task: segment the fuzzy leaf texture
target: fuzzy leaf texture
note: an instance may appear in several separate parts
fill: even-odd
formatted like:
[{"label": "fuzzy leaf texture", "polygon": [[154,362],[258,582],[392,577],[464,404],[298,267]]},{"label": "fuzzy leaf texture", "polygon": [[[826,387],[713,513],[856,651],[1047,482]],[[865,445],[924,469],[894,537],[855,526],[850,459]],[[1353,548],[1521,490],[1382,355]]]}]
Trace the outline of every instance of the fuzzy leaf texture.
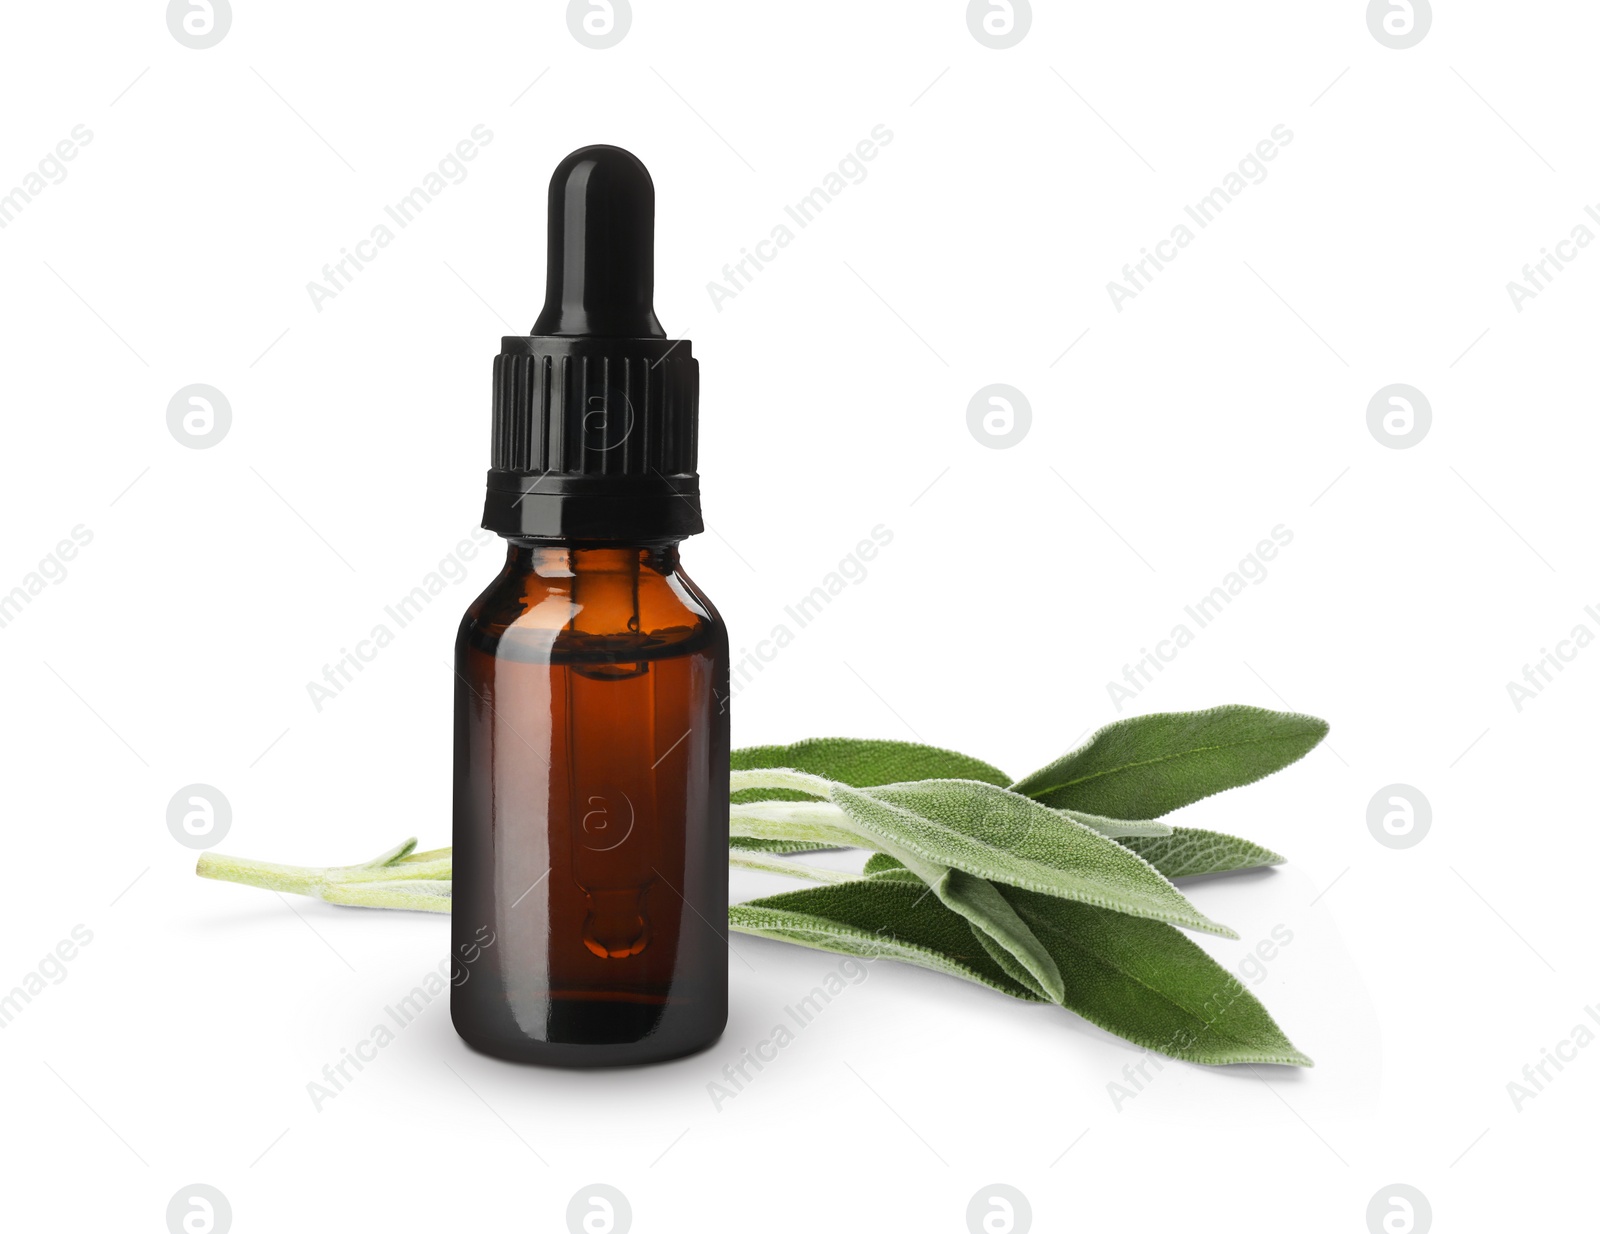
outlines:
[{"label": "fuzzy leaf texture", "polygon": [[1117,1035],[1171,1057],[1211,1064],[1255,1062],[1310,1066],[1311,1060],[1294,1047],[1266,1010],[1234,974],[1225,969],[1177,929],[1160,922],[1139,919],[1008,887],[1003,892],[1056,960],[1067,988],[1063,1004],[1084,1018]]},{"label": "fuzzy leaf texture", "polygon": [[1298,760],[1318,744],[1329,730],[1325,721],[1309,716],[1240,705],[1230,705],[1197,712],[1156,714],[1120,720],[1098,731],[1082,746],[1013,785],[1014,790],[1054,808],[1080,810],[1117,819],[1134,820],[1153,819],[1211,795],[1259,780]]},{"label": "fuzzy leaf texture", "polygon": [[[816,738],[790,744],[742,748],[732,752],[731,765],[734,771],[768,768],[789,768],[857,788],[928,779],[971,779],[1004,787],[1012,783],[1009,774],[980,760],[963,754],[923,744],[874,739]],[[805,795],[794,791],[757,789],[735,792],[730,799],[735,803],[759,800],[805,800]]]},{"label": "fuzzy leaf texture", "polygon": [[[1050,952],[1064,978],[1061,1004],[1107,1031],[1168,1056],[1206,1064],[1257,1063],[1310,1066],[1313,1062],[1292,1044],[1260,1002],[1230,973],[1179,931],[1169,926],[1013,888],[999,889]],[[865,881],[911,887],[911,873],[890,857],[879,854],[868,860]],[[808,900],[790,899],[790,911],[807,911]],[[801,898],[815,893],[810,889],[787,895]]]},{"label": "fuzzy leaf texture", "polygon": [[730,906],[729,921],[733,929],[818,949],[871,958],[889,957],[982,984],[1022,999],[1036,1000],[1038,996],[1009,978],[978,943],[966,920],[934,899],[920,880],[905,870],[906,880],[864,880],[788,892]]},{"label": "fuzzy leaf texture", "polygon": [[729,837],[729,845],[731,849],[738,852],[783,854],[820,851],[830,846],[803,841],[759,838],[734,835]]},{"label": "fuzzy leaf texture", "polygon": [[[1063,980],[1052,956],[993,883],[999,881],[1229,935],[1231,931],[1207,919],[1147,862],[1094,829],[997,785],[973,781],[935,780],[857,789],[791,768],[734,771],[734,786],[785,787],[829,802],[759,803],[733,807],[735,833],[861,845],[891,854],[911,869],[943,904],[971,921],[979,943],[1007,976],[1039,997],[1059,1002]],[[807,829],[791,831],[778,821],[746,816],[787,811],[806,815],[790,825]],[[838,822],[812,816],[838,812]]]},{"label": "fuzzy leaf texture", "polygon": [[[879,739],[813,738],[791,744],[749,747],[733,751],[730,763],[734,771],[768,768],[791,768],[855,787],[861,787],[932,778],[970,779],[1005,786],[1012,781],[1007,773],[975,758],[960,753],[918,743]],[[816,851],[823,846],[808,842],[735,836],[729,841],[732,848],[741,851],[787,853]],[[804,793],[782,789],[752,789],[733,792],[730,799],[733,804],[777,800],[809,800]]]},{"label": "fuzzy leaf texture", "polygon": [[1136,820],[1109,818],[1081,811],[1063,809],[1058,812],[1111,838],[1120,839],[1131,836],[1166,836],[1174,830],[1170,825],[1158,820]]},{"label": "fuzzy leaf texture", "polygon": [[935,863],[986,880],[1071,899],[1130,914],[1233,937],[1233,931],[1207,918],[1149,863],[1119,843],[1036,802],[996,786],[967,781],[930,781],[857,790],[836,785],[831,796],[855,825],[866,846],[889,853],[925,877],[918,863]]},{"label": "fuzzy leaf texture", "polygon": [[[917,743],[873,739],[817,738],[792,744],[749,747],[732,753],[732,770],[737,771],[765,768],[790,768],[858,788],[929,779],[966,779],[1006,788],[1012,778],[1005,772],[981,760],[960,753]],[[1111,837],[1166,835],[1172,828],[1158,821],[1108,818],[1081,811],[1063,811],[1073,818]],[[820,846],[806,841],[758,838],[734,835],[729,845],[739,851],[789,853],[815,850]],[[773,800],[808,800],[806,793],[782,789],[746,789],[733,792],[730,799],[734,805]]]},{"label": "fuzzy leaf texture", "polygon": [[1288,859],[1264,847],[1237,837],[1204,829],[1179,827],[1167,836],[1122,838],[1119,842],[1148,861],[1169,880],[1282,864]]}]

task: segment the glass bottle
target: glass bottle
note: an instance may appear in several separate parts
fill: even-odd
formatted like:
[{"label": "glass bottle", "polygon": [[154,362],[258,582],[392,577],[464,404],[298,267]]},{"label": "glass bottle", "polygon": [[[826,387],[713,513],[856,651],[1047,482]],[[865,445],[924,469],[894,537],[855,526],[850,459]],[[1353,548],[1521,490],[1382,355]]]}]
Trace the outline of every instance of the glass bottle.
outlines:
[{"label": "glass bottle", "polygon": [[709,602],[679,568],[677,544],[593,548],[512,543],[502,573],[467,612],[456,645],[455,933],[460,944],[492,938],[452,994],[456,1030],[475,1048],[503,1057],[576,1065],[653,1061],[692,1052],[716,1040],[727,1018],[727,826],[729,727],[719,700],[727,696],[728,653],[725,627]]},{"label": "glass bottle", "polygon": [[678,543],[702,529],[698,476],[698,366],[688,340],[668,341],[653,309],[654,186],[641,161],[615,146],[576,150],[557,167],[549,186],[546,299],[530,335],[505,337],[494,367],[491,457],[483,525],[508,540],[507,564],[462,620],[456,651],[452,1018],[459,1034],[476,1049],[510,1059],[578,1066],[657,1061],[701,1049],[721,1034],[727,1016],[728,642],[723,622],[678,564]]}]

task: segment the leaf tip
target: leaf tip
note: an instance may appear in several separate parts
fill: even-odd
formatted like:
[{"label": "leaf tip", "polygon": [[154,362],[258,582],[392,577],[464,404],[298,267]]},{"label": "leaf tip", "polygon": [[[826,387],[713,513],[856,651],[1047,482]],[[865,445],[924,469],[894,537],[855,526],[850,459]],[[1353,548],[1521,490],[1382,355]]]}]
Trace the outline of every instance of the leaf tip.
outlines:
[{"label": "leaf tip", "polygon": [[1214,921],[1203,916],[1198,916],[1195,928],[1232,940],[1237,940],[1241,937],[1238,932],[1230,927]]}]

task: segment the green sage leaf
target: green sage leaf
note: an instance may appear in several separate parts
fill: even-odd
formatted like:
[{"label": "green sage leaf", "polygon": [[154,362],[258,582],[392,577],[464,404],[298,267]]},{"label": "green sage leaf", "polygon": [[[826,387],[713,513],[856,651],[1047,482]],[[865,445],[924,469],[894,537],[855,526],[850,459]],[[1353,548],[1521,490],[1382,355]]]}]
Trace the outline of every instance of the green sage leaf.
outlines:
[{"label": "green sage leaf", "polygon": [[1109,837],[1117,839],[1133,836],[1162,836],[1170,834],[1173,829],[1170,825],[1157,820],[1114,819],[1080,811],[1063,809],[1058,812]]},{"label": "green sage leaf", "polygon": [[1205,797],[1264,778],[1303,757],[1327,734],[1328,724],[1315,717],[1232,704],[1198,712],[1152,714],[1118,721],[1096,732],[1084,745],[1013,785],[1014,790],[1058,809],[1081,810],[1122,820],[1153,819]]},{"label": "green sage leaf", "polygon": [[1041,999],[1059,1004],[1064,996],[1063,978],[1051,953],[1019,916],[998,888],[988,880],[954,868],[922,862],[908,855],[907,866],[930,888],[941,903],[966,918],[972,934],[991,958],[1011,979]]},{"label": "green sage leaf", "polygon": [[874,852],[868,857],[861,874],[867,878],[876,877],[893,878],[899,881],[920,882],[902,863],[888,854]]},{"label": "green sage leaf", "polygon": [[[1051,953],[1064,979],[1063,1005],[1106,1030],[1142,1046],[1170,1056],[1208,1064],[1256,1062],[1308,1066],[1313,1062],[1293,1046],[1260,1002],[1235,977],[1174,927],[1012,888],[1001,889],[1022,920]],[[919,882],[909,870],[887,854],[874,854],[865,866],[866,882],[912,887]]]},{"label": "green sage leaf", "polygon": [[938,875],[928,878],[918,865],[931,863],[960,870],[979,878],[1234,938],[1233,932],[1203,915],[1147,861],[1115,841],[1032,800],[996,786],[967,781],[928,781],[863,789],[835,786],[831,795],[863,837],[864,844],[896,857],[935,887]]},{"label": "green sage leaf", "polygon": [[833,846],[794,840],[770,839],[740,836],[731,836],[729,842],[730,848],[736,851],[764,853],[790,853],[816,851],[821,851]]},{"label": "green sage leaf", "polygon": [[[791,768],[856,788],[918,780],[947,778],[975,780],[1005,787],[1011,783],[1010,775],[977,758],[929,745],[877,739],[815,738],[790,744],[749,747],[733,751],[731,765],[734,771],[768,768]],[[780,799],[805,800],[803,793],[786,790],[748,790],[731,794],[733,802]]]},{"label": "green sage leaf", "polygon": [[890,880],[918,887],[920,899],[934,890],[940,901],[966,919],[971,934],[1008,978],[1034,999],[1059,1003],[1064,994],[1061,975],[1046,947],[1020,919],[991,883],[970,875],[960,875],[968,884],[954,880],[961,872],[945,870],[940,887],[930,887],[924,880],[930,872],[924,866],[920,875],[889,854],[873,853],[865,865],[862,874],[878,881]]},{"label": "green sage leaf", "polygon": [[1092,828],[998,786],[971,781],[936,780],[858,790],[835,784],[828,792],[866,844],[891,854],[920,878],[941,902],[966,918],[995,963],[1013,980],[1037,995],[1060,1003],[1063,996],[1062,976],[1048,949],[1019,918],[995,880],[1225,934],[1232,932],[1204,917],[1149,864]]},{"label": "green sage leaf", "polygon": [[1312,1060],[1295,1048],[1264,1007],[1235,975],[1220,965],[1180,931],[1161,922],[1137,918],[1008,887],[1003,891],[1033,932],[1048,947],[1062,973],[1065,986],[1064,1005],[1091,1022],[1134,1043],[1169,1056],[1207,1064],[1254,1063],[1312,1066]]},{"label": "green sage leaf", "polygon": [[730,926],[736,931],[774,938],[812,948],[869,958],[888,957],[985,985],[1020,999],[1038,1001],[1038,996],[1011,979],[978,943],[966,920],[940,903],[915,876],[905,871],[908,881],[859,881],[782,893],[729,907]]},{"label": "green sage leaf", "polygon": [[[810,844],[885,846],[882,836],[863,831],[838,804],[829,800],[836,792],[852,792],[847,786],[792,768],[735,769],[732,774],[734,792],[751,791],[768,795],[777,790],[790,792],[801,800],[736,802],[730,811],[730,830],[734,837]],[[941,901],[971,921],[981,944],[1009,976],[1042,999],[1057,1000],[1060,995],[1060,976],[1045,949],[986,880],[966,875],[915,851],[897,847],[896,851],[926,885],[921,894],[935,893]]]},{"label": "green sage leaf", "polygon": [[1234,836],[1198,828],[1174,828],[1169,836],[1124,838],[1120,842],[1144,858],[1170,880],[1280,864],[1288,859],[1264,847]]},{"label": "green sage leaf", "polygon": [[[1208,1064],[1257,1063],[1310,1066],[1313,1062],[1292,1044],[1260,1002],[1233,975],[1172,926],[1018,889],[1002,888],[1020,918],[1050,950],[1064,979],[1063,1005],[1110,1032],[1167,1056]],[[993,963],[986,964],[961,932],[969,923],[925,893],[920,880],[888,854],[875,854],[868,862],[869,877],[854,883],[796,891],[731,908],[732,928],[850,954],[870,954],[875,940],[885,943],[877,952],[995,988],[1020,999],[1038,999]]]}]

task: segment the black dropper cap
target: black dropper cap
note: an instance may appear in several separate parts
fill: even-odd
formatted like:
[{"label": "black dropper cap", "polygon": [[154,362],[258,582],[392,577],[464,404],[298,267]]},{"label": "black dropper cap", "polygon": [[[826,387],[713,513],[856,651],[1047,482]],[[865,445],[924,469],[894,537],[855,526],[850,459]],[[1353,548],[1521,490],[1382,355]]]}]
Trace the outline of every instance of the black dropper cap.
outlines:
[{"label": "black dropper cap", "polygon": [[677,540],[702,530],[697,469],[698,367],[687,340],[668,341],[653,309],[654,187],[643,162],[621,147],[598,145],[575,150],[556,167],[549,187],[547,291],[544,306],[529,336],[506,336],[495,360],[492,453],[483,526],[506,537],[538,541],[628,544]]}]

